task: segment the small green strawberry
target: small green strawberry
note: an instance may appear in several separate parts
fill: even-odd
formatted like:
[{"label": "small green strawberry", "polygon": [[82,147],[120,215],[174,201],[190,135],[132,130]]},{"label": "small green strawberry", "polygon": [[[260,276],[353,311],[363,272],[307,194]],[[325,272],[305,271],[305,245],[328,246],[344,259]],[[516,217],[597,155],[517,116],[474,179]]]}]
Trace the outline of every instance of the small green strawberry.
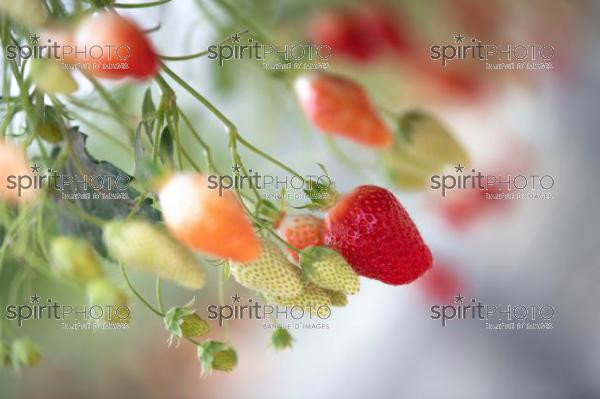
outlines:
[{"label": "small green strawberry", "polygon": [[202,377],[210,375],[213,370],[228,372],[232,371],[237,364],[237,353],[232,347],[222,342],[216,341],[207,341],[197,346],[197,355],[201,365],[202,373]]},{"label": "small green strawberry", "polygon": [[415,111],[411,111],[401,116],[398,121],[398,126],[394,145],[382,153],[383,165],[390,179],[397,187],[408,190],[420,190],[428,186],[431,175],[441,172],[446,165],[463,164],[469,164],[469,157],[462,145],[439,121],[427,114]]},{"label": "small green strawberry", "polygon": [[209,333],[210,327],[208,323],[199,316],[191,309],[187,305],[184,307],[175,307],[167,311],[163,319],[165,325],[167,329],[171,334],[169,341],[169,345],[172,341],[173,337],[184,338],[182,337],[191,338],[203,336]]},{"label": "small green strawberry", "polygon": [[325,290],[310,282],[305,282],[302,292],[298,295],[294,297],[270,296],[266,296],[267,300],[276,304],[290,308],[295,307],[301,307],[306,315],[315,313],[322,318],[328,318],[331,312],[330,307],[332,303],[329,296]]},{"label": "small green strawberry", "polygon": [[41,359],[41,354],[38,346],[34,342],[27,338],[21,338],[13,341],[11,351],[10,359],[11,359],[13,368],[18,372],[23,366],[32,367],[36,366]]},{"label": "small green strawberry", "polygon": [[62,94],[66,95],[71,94],[80,87],[69,71],[63,66],[59,60],[49,59],[44,59],[36,58],[31,61],[30,75],[38,89],[49,94]]},{"label": "small green strawberry", "polygon": [[103,317],[107,322],[116,323],[128,323],[130,319],[130,311],[128,307],[128,299],[124,292],[109,281],[104,279],[100,279],[87,284],[86,289],[89,299],[90,304],[102,307],[104,311]]},{"label": "small green strawberry", "polygon": [[224,350],[215,352],[213,355],[212,369],[221,371],[228,372],[232,371],[235,367],[237,363],[237,353],[232,348]]},{"label": "small green strawberry", "polygon": [[325,290],[329,297],[331,301],[332,306],[343,307],[347,306],[348,300],[346,295],[342,292],[331,290]]},{"label": "small green strawberry", "polygon": [[349,294],[356,294],[359,290],[359,279],[356,273],[343,257],[343,256],[331,248],[316,246],[303,249],[300,256],[300,263],[304,276],[309,280],[320,287],[331,290],[343,292]]},{"label": "small green strawberry", "polygon": [[424,189],[428,186],[431,175],[436,173],[441,168],[439,163],[431,163],[415,157],[407,152],[405,146],[398,144],[391,149],[382,153],[381,158],[384,168],[389,179],[396,187],[411,191],[416,191]]},{"label": "small green strawberry", "polygon": [[85,240],[78,238],[63,236],[54,239],[51,244],[50,252],[51,256],[51,268],[54,273],[61,277],[67,278],[80,284],[84,284],[104,277],[99,258],[90,244]]},{"label": "small green strawberry", "polygon": [[303,285],[299,269],[292,264],[287,258],[285,254],[274,244],[267,240],[262,240],[262,248],[260,256],[256,260],[245,263],[232,263],[231,268],[231,273],[238,283],[248,288],[256,290],[266,295],[285,297],[294,297],[302,293]]},{"label": "small green strawberry", "polygon": [[165,232],[146,222],[138,221],[131,221],[127,222],[110,222],[104,228],[104,241],[109,252],[114,258],[125,265],[137,268],[144,271],[153,273],[165,279],[173,281],[188,289],[201,289],[205,283],[205,274],[200,264],[192,252],[175,240]]},{"label": "small green strawberry", "polygon": [[456,163],[469,164],[469,157],[462,145],[438,120],[427,114],[415,111],[404,114],[399,122],[399,127],[403,136],[410,145],[406,148],[408,152],[426,161],[435,162],[443,164],[454,164]]},{"label": "small green strawberry", "polygon": [[278,327],[271,333],[271,344],[273,348],[277,351],[283,350],[287,348],[291,348],[293,343],[293,338],[286,328]]},{"label": "small green strawberry", "polygon": [[62,130],[67,129],[62,117],[52,106],[45,106],[43,114],[35,127],[35,133],[47,142],[54,144],[61,142],[63,138]]}]

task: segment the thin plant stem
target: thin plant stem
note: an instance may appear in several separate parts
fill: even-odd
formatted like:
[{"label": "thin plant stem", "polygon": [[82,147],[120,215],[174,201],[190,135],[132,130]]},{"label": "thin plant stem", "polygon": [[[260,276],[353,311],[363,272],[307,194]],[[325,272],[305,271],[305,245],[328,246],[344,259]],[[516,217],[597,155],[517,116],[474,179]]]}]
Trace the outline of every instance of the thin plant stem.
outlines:
[{"label": "thin plant stem", "polygon": [[158,310],[153,307],[150,303],[143,298],[143,297],[133,286],[122,263],[119,263],[121,273],[125,281],[129,288],[136,297],[150,310],[157,315],[164,318],[164,314]]}]

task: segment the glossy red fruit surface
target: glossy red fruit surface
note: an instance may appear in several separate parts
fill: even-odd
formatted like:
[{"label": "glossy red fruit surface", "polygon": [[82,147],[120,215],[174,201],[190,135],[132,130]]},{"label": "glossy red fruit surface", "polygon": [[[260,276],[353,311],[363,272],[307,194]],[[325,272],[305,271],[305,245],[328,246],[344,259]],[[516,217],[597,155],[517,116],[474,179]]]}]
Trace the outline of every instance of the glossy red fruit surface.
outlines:
[{"label": "glossy red fruit surface", "polygon": [[394,285],[406,284],[415,280],[432,266],[432,255],[407,212],[391,192],[383,188],[371,184],[358,187],[341,199],[339,203],[330,210],[326,218],[325,243],[341,253],[358,274]]}]

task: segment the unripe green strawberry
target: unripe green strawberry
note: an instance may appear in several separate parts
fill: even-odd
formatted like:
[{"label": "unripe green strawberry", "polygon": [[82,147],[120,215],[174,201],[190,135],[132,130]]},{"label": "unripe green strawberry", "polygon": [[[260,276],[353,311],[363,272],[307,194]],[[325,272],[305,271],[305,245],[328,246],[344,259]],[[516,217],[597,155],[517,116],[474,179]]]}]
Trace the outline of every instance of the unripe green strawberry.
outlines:
[{"label": "unripe green strawberry", "polygon": [[349,294],[356,294],[359,290],[359,279],[357,274],[342,256],[334,250],[326,247],[313,246],[304,249],[301,253],[301,259],[300,263],[304,274],[308,279],[320,287]]},{"label": "unripe green strawberry", "polygon": [[322,318],[328,318],[331,312],[330,307],[332,303],[330,298],[326,291],[323,289],[310,282],[305,282],[302,292],[298,295],[294,297],[270,296],[266,296],[267,300],[276,304],[290,308],[295,307],[301,307],[305,314],[316,314]]},{"label": "unripe green strawberry", "polygon": [[419,112],[413,111],[403,115],[399,122],[400,136],[404,140],[407,145],[406,149],[408,153],[426,162],[441,164],[455,164],[460,163],[465,164],[469,164],[469,157],[465,150],[457,139],[436,119],[427,114]]},{"label": "unripe green strawberry", "polygon": [[197,354],[201,364],[202,372],[202,377],[209,375],[214,370],[228,372],[233,370],[237,363],[237,353],[232,347],[222,342],[216,341],[207,341],[197,346]]},{"label": "unripe green strawberry", "polygon": [[408,153],[402,144],[397,144],[391,149],[381,153],[381,159],[386,173],[391,182],[397,187],[404,190],[415,191],[422,190],[428,186],[431,175],[436,173],[440,167],[440,163],[432,163],[419,159]]},{"label": "unripe green strawberry", "polygon": [[30,75],[38,89],[49,94],[71,94],[76,91],[79,87],[76,81],[60,61],[54,59],[36,58],[31,62]]},{"label": "unripe green strawberry", "polygon": [[292,347],[293,338],[290,334],[287,329],[281,327],[277,327],[271,334],[271,344],[276,351],[280,351]]},{"label": "unripe green strawberry", "polygon": [[209,324],[199,316],[195,314],[188,315],[183,318],[183,322],[181,325],[181,329],[184,337],[197,337],[206,335],[210,330]]},{"label": "unripe green strawberry", "polygon": [[303,289],[303,285],[299,269],[292,264],[290,262],[282,251],[274,244],[267,240],[262,240],[262,250],[260,255],[256,260],[245,263],[232,263],[231,273],[239,284],[251,289],[257,290],[266,295],[286,297],[294,297],[300,294]]},{"label": "unripe green strawberry", "polygon": [[93,306],[99,306],[104,310],[103,317],[105,321],[112,323],[128,323],[130,319],[130,312],[128,306],[128,299],[124,292],[108,280],[100,279],[92,282],[87,285],[86,288],[90,304]]},{"label": "unripe green strawberry", "polygon": [[342,292],[330,290],[325,290],[327,293],[331,301],[332,306],[343,307],[347,305],[348,301],[346,294]]},{"label": "unripe green strawberry", "polygon": [[440,122],[428,115],[413,111],[405,114],[399,118],[395,142],[393,146],[382,153],[382,159],[384,167],[391,181],[399,188],[407,190],[421,190],[428,186],[431,175],[441,172],[446,164],[469,164],[469,158],[467,153],[460,143]]},{"label": "unripe green strawberry", "polygon": [[54,239],[51,244],[50,255],[51,253],[51,267],[53,272],[59,276],[70,279],[78,283],[83,284],[99,279],[103,278],[103,273],[100,262],[92,246],[86,241],[82,239],[71,237],[63,236]]},{"label": "unripe green strawberry", "polygon": [[185,337],[192,338],[207,335],[210,330],[209,324],[199,316],[191,309],[186,304],[186,307],[175,307],[166,312],[163,320],[167,329],[171,334],[169,341],[170,343],[174,336],[181,338]]},{"label": "unripe green strawberry", "polygon": [[33,367],[38,364],[41,359],[41,354],[39,348],[34,342],[27,338],[21,338],[13,341],[11,351],[11,357],[13,368],[19,372],[22,366]]},{"label": "unripe green strawberry", "polygon": [[218,351],[213,354],[213,358],[212,369],[221,371],[228,372],[233,370],[237,363],[237,353],[232,349],[225,349],[227,350]]},{"label": "unripe green strawberry", "polygon": [[104,228],[104,241],[109,252],[114,258],[125,265],[137,268],[143,271],[154,273],[160,277],[173,281],[189,289],[201,289],[205,283],[205,274],[200,264],[193,253],[166,233],[145,222],[136,221],[128,222],[110,222]]}]

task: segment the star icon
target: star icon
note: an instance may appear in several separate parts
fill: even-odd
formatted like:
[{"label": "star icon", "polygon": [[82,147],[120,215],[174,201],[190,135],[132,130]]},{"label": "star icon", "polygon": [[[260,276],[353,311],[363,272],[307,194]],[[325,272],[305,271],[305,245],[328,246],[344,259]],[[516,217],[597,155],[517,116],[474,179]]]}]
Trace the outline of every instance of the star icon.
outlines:
[{"label": "star icon", "polygon": [[36,35],[38,34],[33,34],[35,35],[30,36],[30,39],[33,44],[35,44],[39,43],[40,36]]},{"label": "star icon", "polygon": [[463,296],[460,293],[456,296],[454,296],[455,303],[460,303],[458,302],[462,303],[465,297]]},{"label": "star icon", "polygon": [[41,297],[39,295],[35,294],[31,296],[30,295],[30,299],[31,303],[39,303],[39,301]]},{"label": "star icon", "polygon": [[230,298],[232,298],[232,302],[234,303],[238,303],[240,302],[240,298],[242,298],[237,294],[235,294],[235,295]]},{"label": "star icon", "polygon": [[33,174],[34,173],[39,173],[40,169],[40,165],[39,167],[37,164],[34,164],[34,165],[30,167],[30,168]]},{"label": "star icon", "polygon": [[463,166],[460,164],[459,164],[456,166],[455,167],[456,172],[462,173],[463,172],[464,166]]},{"label": "star icon", "polygon": [[235,43],[240,43],[241,35],[238,33],[237,33],[231,36],[231,38],[232,42]]},{"label": "star icon", "polygon": [[236,164],[236,165],[232,167],[232,171],[235,173],[239,173],[241,168],[240,166]]},{"label": "star icon", "polygon": [[455,35],[454,38],[455,42],[458,43],[463,43],[463,42],[465,38],[462,34],[458,34],[460,35]]}]

